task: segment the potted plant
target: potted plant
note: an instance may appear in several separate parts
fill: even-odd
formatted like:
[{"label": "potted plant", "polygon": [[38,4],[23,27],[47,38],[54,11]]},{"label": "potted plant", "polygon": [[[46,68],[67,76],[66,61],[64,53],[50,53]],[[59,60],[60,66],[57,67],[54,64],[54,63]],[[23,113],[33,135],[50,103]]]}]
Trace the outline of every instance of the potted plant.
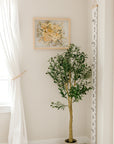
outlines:
[{"label": "potted plant", "polygon": [[80,51],[80,49],[73,44],[70,44],[68,49],[65,52],[54,57],[51,57],[49,61],[49,65],[48,70],[46,74],[50,75],[55,83],[58,85],[58,89],[60,93],[63,98],[67,99],[68,103],[68,105],[62,104],[60,101],[50,103],[52,108],[63,109],[63,110],[68,106],[69,110],[69,114],[70,118],[69,123],[69,138],[64,141],[67,143],[77,143],[77,140],[73,139],[73,131],[72,127],[73,121],[73,113],[72,104],[75,102],[79,102],[85,95],[86,97],[87,92],[92,89],[91,83],[91,79],[90,78],[92,73],[91,66],[90,67],[87,63],[87,54],[84,54],[86,53]]}]

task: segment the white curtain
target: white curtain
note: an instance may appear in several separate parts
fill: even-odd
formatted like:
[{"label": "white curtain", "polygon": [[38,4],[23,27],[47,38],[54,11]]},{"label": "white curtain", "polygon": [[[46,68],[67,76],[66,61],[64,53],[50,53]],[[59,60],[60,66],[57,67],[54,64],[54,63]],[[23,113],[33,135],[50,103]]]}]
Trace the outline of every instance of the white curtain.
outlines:
[{"label": "white curtain", "polygon": [[[20,68],[20,55],[21,43],[19,30],[18,11],[18,4],[17,0],[0,0],[0,40],[5,53],[8,67],[9,74],[11,79],[15,77],[21,73]],[[14,80],[11,80],[10,84],[11,102],[12,102],[11,107],[11,117],[9,131],[8,144],[27,144],[27,139],[26,126],[25,122],[23,104],[22,100],[21,85],[20,78],[18,78]]]},{"label": "white curtain", "polygon": [[113,115],[114,111],[113,104],[114,106],[113,99],[114,101],[113,91],[114,87],[113,82],[113,74],[114,76],[113,69],[113,64],[114,58],[113,54],[114,50],[114,0],[99,0],[99,16],[98,20],[99,24],[98,33],[98,62],[97,89],[97,144],[114,144],[113,138],[114,140],[113,134],[114,134],[113,130],[114,122]]}]

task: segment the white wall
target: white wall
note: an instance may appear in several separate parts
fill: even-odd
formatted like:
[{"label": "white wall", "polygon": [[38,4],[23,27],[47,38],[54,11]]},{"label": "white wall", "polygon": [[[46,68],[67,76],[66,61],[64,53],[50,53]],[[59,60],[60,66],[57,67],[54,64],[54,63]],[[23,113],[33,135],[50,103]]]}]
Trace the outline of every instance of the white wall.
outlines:
[{"label": "white wall", "polygon": [[[22,61],[22,70],[27,70],[27,71],[22,78],[22,86],[24,103],[27,128],[29,140],[36,140],[52,138],[59,138],[66,137],[67,139],[68,133],[68,110],[62,111],[58,111],[53,109],[49,106],[51,101],[61,100],[61,97],[57,89],[57,86],[53,84],[53,82],[51,78],[45,74],[47,70],[48,64],[47,62],[50,56],[54,56],[58,53],[65,51],[63,50],[34,50],[33,47],[32,21],[32,17],[67,17],[71,18],[72,25],[71,30],[72,36],[71,34],[72,41],[90,54],[92,52],[88,48],[88,37],[88,2],[85,0],[20,0],[20,19],[23,47],[22,54],[23,52]],[[90,96],[81,102],[77,104],[75,104],[74,109],[74,136],[86,136],[90,135],[90,124],[90,115],[88,109],[90,112]],[[8,122],[9,118],[6,117],[4,122],[2,126],[2,129],[5,129],[3,136],[7,138]],[[1,128],[0,127],[0,134],[2,134]],[[1,123],[1,118],[0,121]]]}]

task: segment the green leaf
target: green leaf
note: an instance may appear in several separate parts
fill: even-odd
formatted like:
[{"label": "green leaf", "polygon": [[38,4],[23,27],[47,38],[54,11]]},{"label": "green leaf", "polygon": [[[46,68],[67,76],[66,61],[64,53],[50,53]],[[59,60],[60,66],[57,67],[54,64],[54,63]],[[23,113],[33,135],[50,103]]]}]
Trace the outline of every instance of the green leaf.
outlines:
[{"label": "green leaf", "polygon": [[55,102],[57,103],[51,102],[51,105],[49,105],[53,108],[57,108],[59,110],[60,109],[64,110],[66,106],[67,107],[68,106],[63,104],[59,101]]}]

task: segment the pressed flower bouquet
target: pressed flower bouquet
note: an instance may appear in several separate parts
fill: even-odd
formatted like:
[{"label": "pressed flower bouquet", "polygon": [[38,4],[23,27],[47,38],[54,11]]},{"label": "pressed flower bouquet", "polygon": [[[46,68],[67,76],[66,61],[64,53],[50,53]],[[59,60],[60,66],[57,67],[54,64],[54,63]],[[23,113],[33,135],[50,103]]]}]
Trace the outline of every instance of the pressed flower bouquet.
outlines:
[{"label": "pressed flower bouquet", "polygon": [[57,49],[55,48],[60,48],[62,49],[67,48],[68,44],[69,46],[70,40],[70,20],[68,19],[50,18],[34,18],[34,23],[33,27],[34,33],[33,32],[34,36],[34,48],[48,48],[53,49],[53,48]]}]

